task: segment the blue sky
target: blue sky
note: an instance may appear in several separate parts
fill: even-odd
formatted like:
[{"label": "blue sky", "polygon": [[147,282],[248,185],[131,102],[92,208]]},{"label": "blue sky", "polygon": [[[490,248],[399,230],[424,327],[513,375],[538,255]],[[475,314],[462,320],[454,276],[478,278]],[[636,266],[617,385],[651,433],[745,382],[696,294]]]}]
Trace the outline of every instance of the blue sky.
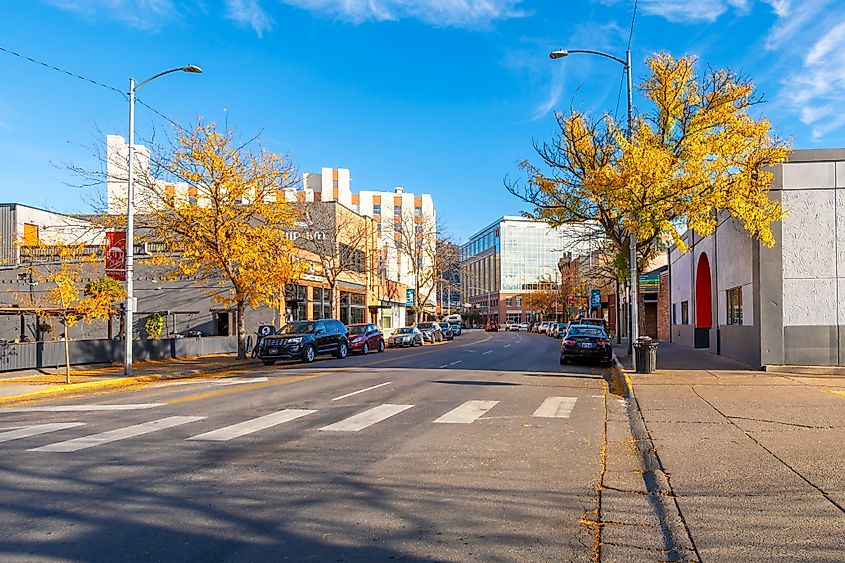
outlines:
[{"label": "blue sky", "polygon": [[[203,67],[203,75],[173,74],[143,88],[138,97],[168,117],[186,125],[198,116],[219,122],[225,119],[245,135],[261,131],[268,149],[289,154],[299,171],[318,171],[322,166],[350,168],[354,190],[405,187],[407,191],[432,193],[439,213],[455,237],[462,240],[500,215],[517,213],[522,207],[502,186],[505,176],[518,176],[517,162],[534,156],[532,141],[548,139],[554,131],[553,111],[575,107],[594,114],[624,112],[624,95],[620,101],[621,66],[598,57],[580,56],[551,62],[547,52],[563,47],[600,49],[624,57],[634,0],[230,0],[8,0],[0,26],[0,46],[126,91],[129,75],[141,79],[165,69],[190,63]],[[644,58],[655,51],[697,55],[704,64],[733,68],[751,75],[768,102],[760,109],[797,148],[845,147],[845,0],[639,0],[632,44],[635,82],[645,76]],[[104,144],[105,133],[126,134],[128,106],[120,94],[0,52],[0,199],[63,211],[86,211],[91,196],[62,163],[96,166],[89,147]],[[161,118],[140,105],[137,109],[138,137],[169,127]]]}]

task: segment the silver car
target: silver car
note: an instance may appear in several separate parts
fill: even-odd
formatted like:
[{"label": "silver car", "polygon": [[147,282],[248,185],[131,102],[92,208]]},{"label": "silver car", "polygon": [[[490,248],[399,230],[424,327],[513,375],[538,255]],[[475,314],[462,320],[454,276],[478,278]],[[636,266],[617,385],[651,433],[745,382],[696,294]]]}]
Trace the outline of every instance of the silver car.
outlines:
[{"label": "silver car", "polygon": [[423,334],[415,327],[401,327],[388,338],[388,347],[421,346],[423,345]]}]

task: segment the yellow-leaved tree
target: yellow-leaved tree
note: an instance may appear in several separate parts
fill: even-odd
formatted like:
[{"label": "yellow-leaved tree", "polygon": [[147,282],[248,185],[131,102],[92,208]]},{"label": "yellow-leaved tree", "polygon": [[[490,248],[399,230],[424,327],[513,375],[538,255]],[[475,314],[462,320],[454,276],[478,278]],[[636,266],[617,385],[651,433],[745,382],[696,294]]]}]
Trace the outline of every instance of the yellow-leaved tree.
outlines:
[{"label": "yellow-leaved tree", "polygon": [[618,250],[618,258],[626,264],[631,231],[637,236],[638,267],[642,268],[668,239],[685,251],[681,236],[688,227],[705,236],[714,232],[719,212],[727,212],[744,226],[748,233],[770,246],[774,241],[770,225],[784,216],[779,202],[768,198],[772,177],[771,166],[784,162],[789,152],[788,144],[773,133],[769,121],[750,112],[760,100],[751,81],[730,70],[709,69],[699,73],[694,56],[676,59],[662,52],[648,59],[650,73],[639,88],[646,103],[638,108],[629,141],[624,128],[607,115],[593,121],[579,111],[556,115],[560,131],[551,142],[535,145],[543,164],[521,163],[528,176],[526,183],[508,183],[508,190],[533,206],[530,216],[547,221],[550,225],[579,224],[596,225],[605,239]]},{"label": "yellow-leaved tree", "polygon": [[266,304],[277,307],[286,283],[298,275],[299,266],[293,255],[293,243],[285,234],[293,229],[298,216],[297,209],[285,201],[283,190],[295,185],[295,170],[287,158],[264,150],[255,138],[244,142],[238,141],[232,130],[219,131],[215,125],[199,122],[191,130],[179,131],[173,146],[155,157],[156,163],[174,183],[145,181],[148,198],[141,221],[147,241],[165,245],[161,261],[172,276],[189,276],[209,281],[211,296],[223,305],[236,307],[237,313],[238,358],[246,358],[245,308]]},{"label": "yellow-leaved tree", "polygon": [[84,279],[97,273],[102,247],[83,243],[70,243],[58,241],[39,241],[34,244],[21,244],[21,261],[28,264],[34,283],[42,287],[35,304],[40,315],[57,318],[64,328],[62,337],[64,341],[66,383],[71,383],[69,336],[68,330],[82,320],[89,322],[106,319],[117,312],[116,304],[126,296],[122,284],[109,278],[98,278],[83,285]]}]

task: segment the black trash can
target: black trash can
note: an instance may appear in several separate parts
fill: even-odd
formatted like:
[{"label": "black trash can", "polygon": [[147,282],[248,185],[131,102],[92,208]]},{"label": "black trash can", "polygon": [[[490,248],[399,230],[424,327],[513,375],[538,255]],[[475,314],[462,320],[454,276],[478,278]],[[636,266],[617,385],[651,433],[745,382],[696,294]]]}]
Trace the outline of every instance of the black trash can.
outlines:
[{"label": "black trash can", "polygon": [[636,372],[643,374],[650,374],[656,372],[656,354],[658,342],[648,337],[640,337],[633,345],[635,354]]}]

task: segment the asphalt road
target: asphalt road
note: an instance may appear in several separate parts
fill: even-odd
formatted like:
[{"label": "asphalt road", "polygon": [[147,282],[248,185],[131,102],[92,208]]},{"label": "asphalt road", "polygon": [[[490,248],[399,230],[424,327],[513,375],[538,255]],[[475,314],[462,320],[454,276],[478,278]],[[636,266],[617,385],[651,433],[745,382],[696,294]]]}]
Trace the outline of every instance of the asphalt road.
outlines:
[{"label": "asphalt road", "polygon": [[596,508],[595,486],[600,472],[605,409],[602,368],[558,365],[558,341],[537,334],[466,331],[453,342],[338,360],[321,358],[312,365],[279,364],[229,378],[159,384],[140,390],[102,394],[92,398],[38,403],[33,410],[0,409],[0,557],[3,561],[60,560],[109,561],[240,561],[293,560],[318,561],[589,561],[592,555],[593,530],[579,522]]}]

